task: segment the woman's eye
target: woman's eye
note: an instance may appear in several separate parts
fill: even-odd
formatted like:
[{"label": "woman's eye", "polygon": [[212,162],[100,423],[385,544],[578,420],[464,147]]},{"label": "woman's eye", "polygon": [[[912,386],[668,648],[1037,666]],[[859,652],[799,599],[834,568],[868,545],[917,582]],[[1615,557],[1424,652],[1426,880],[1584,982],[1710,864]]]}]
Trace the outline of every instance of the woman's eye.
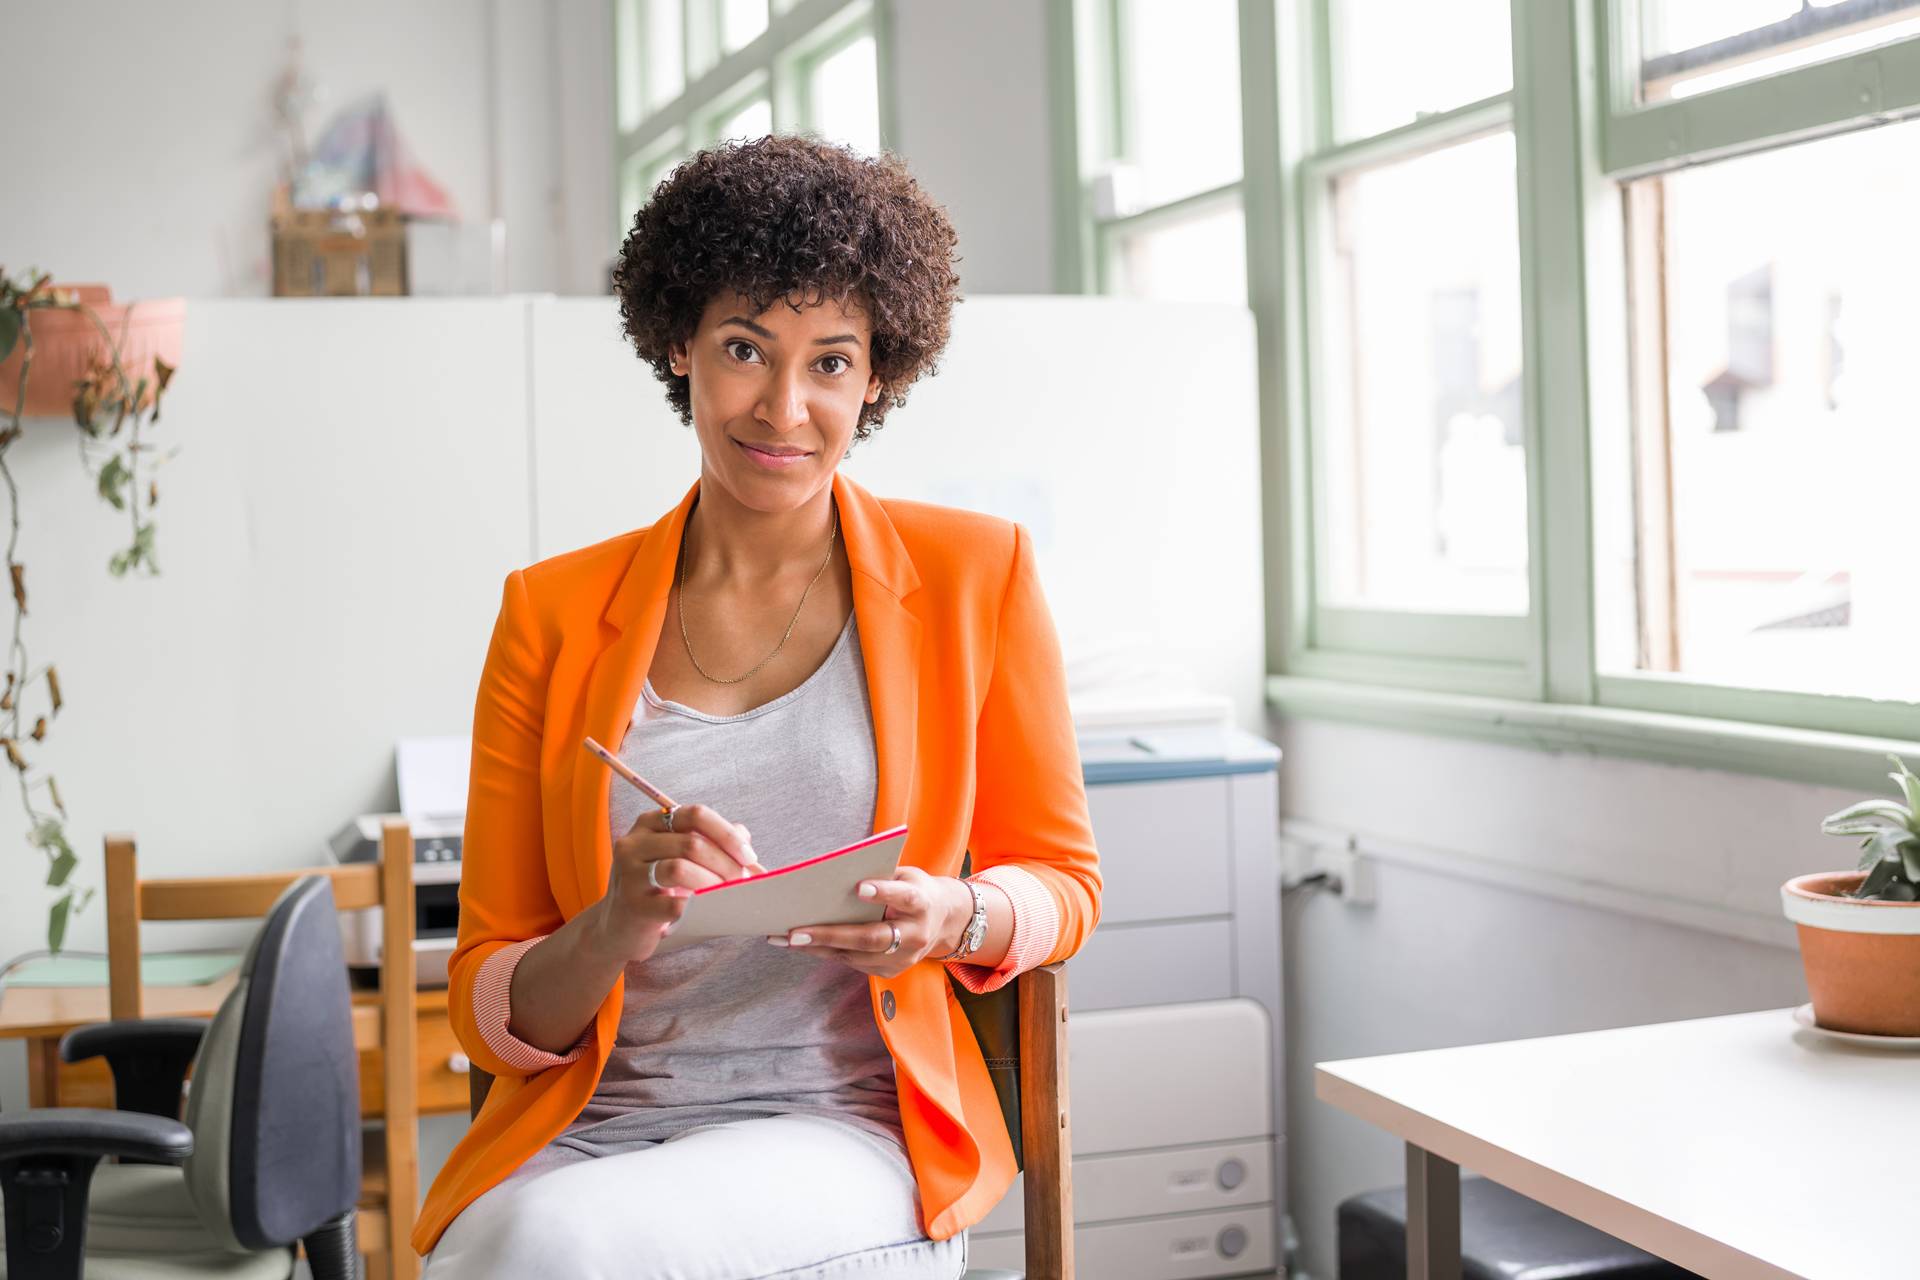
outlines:
[{"label": "woman's eye", "polygon": [[727,343],[726,349],[733,358],[746,362],[752,361],[758,354],[753,346],[743,340],[732,340]]},{"label": "woman's eye", "polygon": [[845,356],[834,354],[823,357],[820,363],[823,372],[831,375],[840,374],[851,364]]}]

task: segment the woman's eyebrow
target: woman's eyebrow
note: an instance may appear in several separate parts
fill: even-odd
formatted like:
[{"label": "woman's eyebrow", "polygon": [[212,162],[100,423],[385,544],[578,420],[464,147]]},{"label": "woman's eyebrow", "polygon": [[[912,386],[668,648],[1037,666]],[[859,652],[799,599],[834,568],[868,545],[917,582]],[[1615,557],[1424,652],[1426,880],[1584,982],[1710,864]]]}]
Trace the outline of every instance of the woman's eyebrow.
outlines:
[{"label": "woman's eyebrow", "polygon": [[[720,322],[720,326],[731,325],[738,325],[769,341],[778,341],[777,336],[770,330],[744,317],[738,316],[730,316]],[[856,334],[847,333],[813,340],[815,345],[858,344],[859,339]]]}]

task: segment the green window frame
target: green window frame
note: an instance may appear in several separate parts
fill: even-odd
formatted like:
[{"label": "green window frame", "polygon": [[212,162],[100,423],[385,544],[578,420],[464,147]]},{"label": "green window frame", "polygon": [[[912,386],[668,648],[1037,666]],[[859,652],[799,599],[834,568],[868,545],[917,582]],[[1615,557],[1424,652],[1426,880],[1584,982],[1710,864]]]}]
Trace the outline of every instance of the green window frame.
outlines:
[{"label": "green window frame", "polygon": [[[1655,672],[1616,674],[1597,667],[1595,601],[1596,436],[1628,421],[1626,254],[1620,182],[1920,114],[1920,36],[1675,99],[1639,104],[1633,85],[1635,0],[1510,0],[1514,78],[1509,92],[1358,141],[1334,141],[1328,0],[1240,0],[1244,170],[1237,192],[1247,216],[1249,296],[1257,318],[1266,536],[1269,702],[1280,714],[1324,718],[1543,749],[1712,767],[1853,788],[1880,788],[1887,750],[1920,756],[1920,703],[1722,686]],[[1510,125],[1516,145],[1529,596],[1526,616],[1438,615],[1322,607],[1315,596],[1321,497],[1315,477],[1317,256],[1327,184],[1341,173]],[[1108,154],[1124,124],[1115,100],[1110,0],[1054,0],[1055,148],[1064,159],[1056,192],[1060,289],[1098,292],[1104,280],[1082,157]]]},{"label": "green window frame", "polygon": [[[722,42],[722,0],[616,0],[614,48],[616,97],[615,166],[617,207],[613,212],[617,243],[645,192],[680,159],[719,140],[717,134],[727,118],[754,97],[767,97],[776,133],[811,130],[814,116],[808,85],[812,70],[824,59],[869,35],[875,44],[881,146],[891,147],[895,138],[890,47],[892,0],[778,0],[770,6],[768,26],[757,38],[728,54]],[[647,29],[648,6],[665,4],[680,10],[680,92],[647,110],[646,60],[639,56],[639,34]]]},{"label": "green window frame", "polygon": [[1131,96],[1124,85],[1130,6],[1163,0],[1048,0],[1054,77],[1054,143],[1059,181],[1054,194],[1061,216],[1056,242],[1056,287],[1059,291],[1107,293],[1115,291],[1114,249],[1126,235],[1167,227],[1227,208],[1244,209],[1247,162],[1243,145],[1242,177],[1170,199],[1145,202],[1124,211],[1114,210],[1104,193],[1110,166],[1129,157],[1129,140],[1136,133]]}]

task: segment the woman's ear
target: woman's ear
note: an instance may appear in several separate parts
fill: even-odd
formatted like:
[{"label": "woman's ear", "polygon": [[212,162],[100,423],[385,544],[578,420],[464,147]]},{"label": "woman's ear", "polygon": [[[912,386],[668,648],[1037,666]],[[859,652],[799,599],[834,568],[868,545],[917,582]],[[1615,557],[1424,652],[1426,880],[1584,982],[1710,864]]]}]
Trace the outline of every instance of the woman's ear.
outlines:
[{"label": "woman's ear", "polygon": [[689,371],[686,345],[675,343],[670,343],[668,349],[669,366],[672,373],[678,376],[687,376]]},{"label": "woman's ear", "polygon": [[869,383],[864,396],[864,402],[868,404],[876,403],[880,395],[883,385],[878,375],[870,375]]}]

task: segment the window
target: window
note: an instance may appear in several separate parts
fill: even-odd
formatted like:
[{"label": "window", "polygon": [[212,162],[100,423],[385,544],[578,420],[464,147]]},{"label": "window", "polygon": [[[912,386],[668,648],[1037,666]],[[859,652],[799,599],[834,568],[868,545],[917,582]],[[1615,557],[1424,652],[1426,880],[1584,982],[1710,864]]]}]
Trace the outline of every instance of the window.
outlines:
[{"label": "window", "polygon": [[1920,34],[1920,7],[1912,0],[1648,0],[1639,7],[1638,66],[1634,84],[1640,102],[1686,97]]},{"label": "window", "polygon": [[620,157],[616,235],[623,235],[636,207],[670,169],[691,151],[723,140],[759,137],[772,132],[808,132],[872,155],[884,145],[883,24],[872,0],[811,0],[804,5],[753,0],[617,0],[614,12],[615,85]]},{"label": "window", "polygon": [[1920,634],[1920,564],[1914,559],[1914,502],[1902,488],[1920,462],[1920,366],[1912,356],[1920,347],[1920,263],[1912,230],[1920,224],[1920,122],[1844,134],[1625,183],[1630,269],[1647,286],[1635,297],[1632,328],[1635,419],[1630,454],[1639,460],[1632,513],[1615,511],[1601,550],[1634,581],[1633,604],[1602,615],[1604,671],[1665,672],[1722,685],[1920,701],[1914,637]]},{"label": "window", "polygon": [[1242,207],[1238,5],[1236,0],[1188,0],[1178,5],[1149,0],[1076,0],[1069,37],[1081,51],[1083,114],[1088,127],[1078,142],[1080,225],[1091,281],[1102,291],[1155,298],[1246,303],[1246,228]]},{"label": "window", "polygon": [[[1337,663],[1361,654],[1492,664],[1513,689],[1526,677],[1531,592],[1519,214],[1506,5],[1482,0],[1450,6],[1329,0],[1317,97],[1331,108],[1314,121],[1299,157],[1294,195],[1305,232],[1296,269],[1303,310],[1299,338],[1304,368],[1309,562],[1298,566],[1312,650]],[[1435,47],[1471,51],[1458,61],[1422,52]]]},{"label": "window", "polygon": [[[1273,698],[1284,711],[1438,725],[1476,735],[1863,784],[1883,767],[1872,739],[1920,739],[1920,597],[1912,478],[1920,473],[1920,251],[1920,0],[1319,0],[1273,8],[1273,58],[1246,58],[1246,170],[1232,189],[1249,231],[1245,251],[1263,353],[1281,370],[1263,389],[1264,430],[1284,465],[1266,495],[1287,554],[1271,571]],[[1143,255],[1110,227],[1108,268],[1122,279],[1197,271]],[[1261,104],[1277,104],[1277,126],[1255,128]]]}]

